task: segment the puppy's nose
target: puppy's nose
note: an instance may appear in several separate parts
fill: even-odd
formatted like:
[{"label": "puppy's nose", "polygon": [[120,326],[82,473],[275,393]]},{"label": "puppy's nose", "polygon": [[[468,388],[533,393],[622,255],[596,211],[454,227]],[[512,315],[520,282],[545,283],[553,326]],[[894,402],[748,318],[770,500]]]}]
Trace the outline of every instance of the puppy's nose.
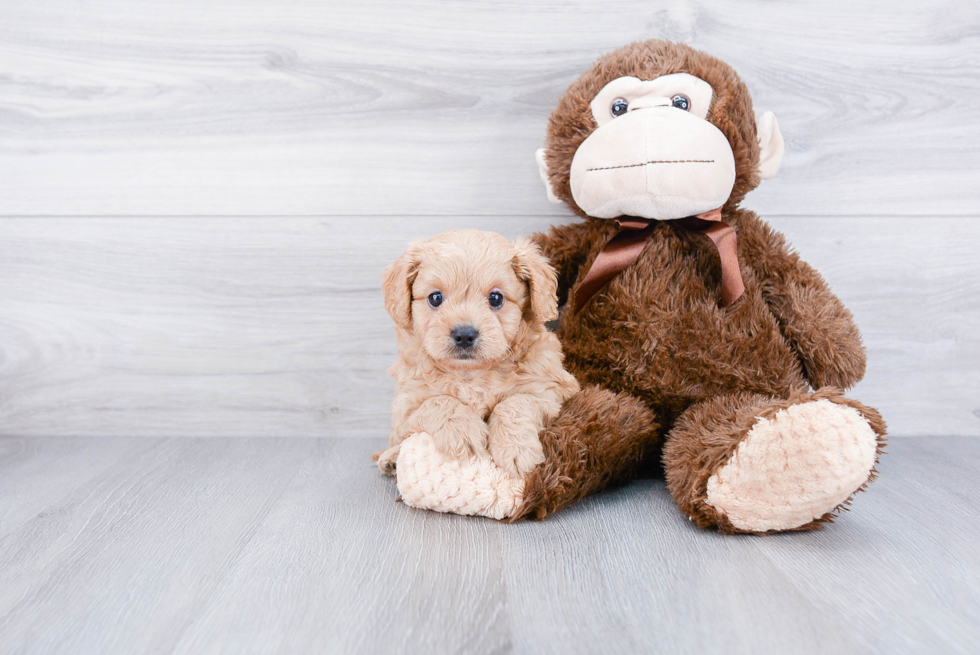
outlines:
[{"label": "puppy's nose", "polygon": [[456,326],[451,332],[451,337],[454,341],[457,347],[464,349],[469,349],[474,345],[479,335],[478,331],[473,325]]}]

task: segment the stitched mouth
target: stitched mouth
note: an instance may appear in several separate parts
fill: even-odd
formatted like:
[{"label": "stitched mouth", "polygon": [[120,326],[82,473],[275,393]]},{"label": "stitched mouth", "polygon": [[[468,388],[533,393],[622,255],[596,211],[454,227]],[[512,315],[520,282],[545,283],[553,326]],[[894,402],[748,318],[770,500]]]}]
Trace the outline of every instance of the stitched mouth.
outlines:
[{"label": "stitched mouth", "polygon": [[652,160],[643,163],[615,166],[590,168],[586,170],[586,172],[630,168],[656,164],[673,164],[696,163],[715,163],[715,160]]}]

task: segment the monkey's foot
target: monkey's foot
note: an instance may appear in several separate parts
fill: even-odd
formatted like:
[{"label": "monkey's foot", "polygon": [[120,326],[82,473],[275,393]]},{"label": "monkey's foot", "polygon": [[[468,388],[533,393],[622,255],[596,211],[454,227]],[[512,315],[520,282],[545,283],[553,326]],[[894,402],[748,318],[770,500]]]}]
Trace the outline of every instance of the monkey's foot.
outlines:
[{"label": "monkey's foot", "polygon": [[740,531],[761,532],[799,528],[820,519],[843,503],[869,480],[876,461],[878,436],[866,418],[855,408],[823,399],[789,406],[768,418],[761,418],[753,425],[725,464],[708,479],[706,503],[723,515]]}]

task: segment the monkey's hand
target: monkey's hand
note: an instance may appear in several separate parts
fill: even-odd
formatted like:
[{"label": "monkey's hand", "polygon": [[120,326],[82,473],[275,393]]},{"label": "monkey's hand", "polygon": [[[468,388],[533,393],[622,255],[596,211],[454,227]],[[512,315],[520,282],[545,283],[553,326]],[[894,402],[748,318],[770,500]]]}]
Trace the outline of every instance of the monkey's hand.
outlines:
[{"label": "monkey's hand", "polygon": [[770,299],[770,304],[780,323],[782,333],[791,343],[803,366],[806,377],[814,389],[830,385],[846,390],[861,380],[865,373],[866,357],[859,333],[851,314],[835,296],[821,284],[817,286],[796,286],[788,288],[778,298]]},{"label": "monkey's hand", "polygon": [[862,379],[865,372],[866,358],[859,331],[850,312],[830,289],[820,274],[790,249],[783,236],[748,212],[743,212],[738,237],[755,269],[764,298],[777,321],[782,334],[790,343],[803,367],[806,378],[815,390],[827,385],[847,389]]},{"label": "monkey's hand", "polygon": [[436,447],[445,454],[456,459],[469,458],[486,452],[487,446],[488,426],[476,412],[451,396],[440,395],[428,398],[411,415],[407,421],[407,433],[426,432],[430,434]]}]

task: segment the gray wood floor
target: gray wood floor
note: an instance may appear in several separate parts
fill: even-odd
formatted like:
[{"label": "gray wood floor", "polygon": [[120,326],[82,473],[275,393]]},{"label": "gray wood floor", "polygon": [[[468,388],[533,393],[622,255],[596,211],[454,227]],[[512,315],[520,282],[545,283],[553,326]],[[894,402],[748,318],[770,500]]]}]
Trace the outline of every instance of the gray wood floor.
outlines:
[{"label": "gray wood floor", "polygon": [[661,481],[643,480],[593,497],[545,521],[512,525],[414,510],[396,502],[394,485],[375,471],[368,458],[381,439],[219,438],[148,438],[2,439],[0,448],[0,653],[319,653],[323,652],[520,653],[975,653],[980,645],[980,481],[980,439],[952,438],[895,439],[881,465],[882,476],[838,522],[821,532],[763,537],[730,537],[695,529],[674,506]]}]

